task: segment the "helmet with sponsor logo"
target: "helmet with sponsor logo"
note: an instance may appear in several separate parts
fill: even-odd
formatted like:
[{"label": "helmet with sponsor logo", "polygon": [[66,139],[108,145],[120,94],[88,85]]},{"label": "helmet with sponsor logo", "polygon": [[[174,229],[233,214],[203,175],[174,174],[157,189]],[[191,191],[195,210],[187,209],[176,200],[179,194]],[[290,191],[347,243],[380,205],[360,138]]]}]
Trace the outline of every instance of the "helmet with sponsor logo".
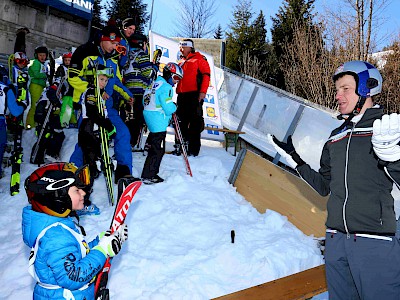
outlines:
[{"label": "helmet with sponsor logo", "polygon": [[177,64],[172,62],[169,62],[164,66],[163,71],[163,76],[168,82],[168,79],[172,77],[175,81],[179,81],[183,76],[183,71],[181,67]]},{"label": "helmet with sponsor logo", "polygon": [[333,76],[333,80],[335,81],[339,78],[347,74],[352,75],[355,79],[357,84],[356,93],[361,97],[368,97],[376,95],[380,93],[382,89],[382,77],[380,73],[375,66],[367,62],[363,61],[350,61],[345,63],[338,67]]},{"label": "helmet with sponsor logo", "polygon": [[29,203],[32,205],[32,209],[35,211],[58,217],[66,217],[72,212],[72,202],[70,196],[68,195],[68,191],[71,186],[76,186],[80,188],[85,188],[90,182],[90,177],[88,165],[78,168],[72,163],[59,162],[44,165],[35,170],[25,181],[25,188],[28,198]]}]

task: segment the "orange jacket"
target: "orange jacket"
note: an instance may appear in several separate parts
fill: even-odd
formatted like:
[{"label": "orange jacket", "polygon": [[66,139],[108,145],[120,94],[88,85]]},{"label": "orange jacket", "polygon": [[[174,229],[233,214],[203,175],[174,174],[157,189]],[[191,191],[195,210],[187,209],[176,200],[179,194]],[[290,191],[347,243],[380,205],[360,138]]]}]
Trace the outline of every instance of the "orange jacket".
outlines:
[{"label": "orange jacket", "polygon": [[184,73],[182,78],[178,83],[176,91],[178,94],[181,93],[197,91],[201,93],[206,93],[209,85],[210,79],[210,67],[205,57],[199,52],[189,53],[188,58],[181,60],[179,64],[182,68]]}]

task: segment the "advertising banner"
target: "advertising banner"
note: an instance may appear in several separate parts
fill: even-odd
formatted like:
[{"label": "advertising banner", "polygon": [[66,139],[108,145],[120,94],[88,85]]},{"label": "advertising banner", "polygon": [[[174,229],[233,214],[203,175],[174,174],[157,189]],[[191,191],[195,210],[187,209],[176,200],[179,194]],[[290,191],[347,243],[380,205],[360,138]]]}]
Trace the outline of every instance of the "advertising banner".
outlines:
[{"label": "advertising banner", "polygon": [[93,4],[94,0],[32,0],[35,2],[50,6],[55,8],[61,11],[67,12],[68,14],[75,15],[88,20],[92,20],[92,14]]},{"label": "advertising banner", "polygon": [[[206,98],[204,99],[203,110],[203,114],[206,127],[222,128],[221,117],[219,110],[218,93],[216,84],[216,80],[213,57],[207,53],[195,49],[205,56],[210,66],[211,74],[210,83],[207,92]],[[149,33],[150,53],[151,55],[155,49],[162,49],[162,55],[160,61],[160,70],[162,71],[163,66],[169,62],[178,62],[180,59],[179,43],[175,40],[165,37],[154,32],[150,31]],[[206,130],[202,132],[202,138],[217,140],[224,140],[223,133],[211,130]],[[176,93],[174,99],[176,103]]]}]

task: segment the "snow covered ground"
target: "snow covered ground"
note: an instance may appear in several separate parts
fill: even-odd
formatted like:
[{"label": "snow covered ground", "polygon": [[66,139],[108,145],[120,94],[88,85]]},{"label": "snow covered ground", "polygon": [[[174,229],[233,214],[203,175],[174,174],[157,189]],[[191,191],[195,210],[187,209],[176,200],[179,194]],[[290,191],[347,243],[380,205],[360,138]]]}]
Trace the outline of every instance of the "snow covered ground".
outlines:
[{"label": "snow covered ground", "polygon": [[[313,267],[324,262],[314,237],[304,235],[285,218],[272,210],[260,215],[227,181],[236,158],[225,151],[219,142],[204,141],[200,156],[189,158],[193,174],[192,178],[186,175],[181,156],[165,155],[161,167],[160,177],[166,179],[164,183],[153,185],[142,185],[128,214],[129,237],[120,254],[113,261],[109,283],[111,299],[125,300],[138,299],[208,299],[230,293]],[[27,272],[29,249],[23,242],[21,234],[21,213],[28,200],[22,187],[19,196],[9,197],[9,186],[10,168],[6,168],[5,177],[0,180],[1,205],[0,216],[0,265],[2,269],[0,273],[0,299],[31,299],[35,282]],[[109,208],[103,176],[96,180],[91,200],[103,211],[99,216],[87,216],[80,219],[90,239],[109,227],[114,207]],[[37,167],[28,163],[31,149],[35,140],[34,131],[27,131],[23,138],[25,161],[22,166],[21,182]],[[67,162],[77,139],[77,129],[67,129],[61,156]],[[140,153],[133,153],[134,176],[140,176],[145,157]],[[172,136],[168,135],[167,150],[172,150]],[[235,231],[235,242],[231,243],[231,230]]]}]

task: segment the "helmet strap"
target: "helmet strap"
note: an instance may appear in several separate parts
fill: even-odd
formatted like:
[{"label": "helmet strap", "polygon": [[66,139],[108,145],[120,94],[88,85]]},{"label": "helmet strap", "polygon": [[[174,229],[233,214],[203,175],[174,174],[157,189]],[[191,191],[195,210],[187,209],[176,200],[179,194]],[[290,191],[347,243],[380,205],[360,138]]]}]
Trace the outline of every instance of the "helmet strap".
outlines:
[{"label": "helmet strap", "polygon": [[354,116],[359,114],[361,111],[366,101],[366,97],[359,96],[358,102],[357,103],[352,113]]},{"label": "helmet strap", "polygon": [[359,98],[354,109],[353,109],[352,113],[348,114],[341,114],[338,116],[337,117],[338,120],[345,120],[348,122],[352,120],[352,118],[360,113],[366,101],[366,97],[359,96]]}]

